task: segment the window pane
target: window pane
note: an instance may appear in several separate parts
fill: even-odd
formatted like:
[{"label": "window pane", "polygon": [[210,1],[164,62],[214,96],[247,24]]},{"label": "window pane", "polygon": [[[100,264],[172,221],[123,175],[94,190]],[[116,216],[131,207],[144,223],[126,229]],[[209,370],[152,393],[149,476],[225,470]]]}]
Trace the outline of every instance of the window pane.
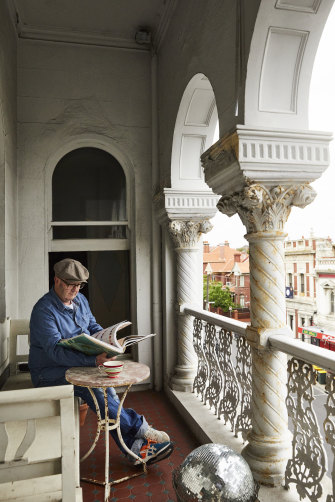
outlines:
[{"label": "window pane", "polygon": [[123,169],[116,159],[105,151],[94,148],[81,148],[73,151],[64,156],[57,165],[54,172],[52,182],[52,195],[53,199],[52,213],[53,221],[126,221],[126,182]]}]

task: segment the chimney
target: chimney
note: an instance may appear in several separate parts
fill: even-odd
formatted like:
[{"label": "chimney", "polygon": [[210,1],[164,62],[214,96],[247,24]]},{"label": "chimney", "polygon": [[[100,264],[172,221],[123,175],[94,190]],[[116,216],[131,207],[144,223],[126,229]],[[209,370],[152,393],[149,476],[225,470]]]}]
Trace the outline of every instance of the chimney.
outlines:
[{"label": "chimney", "polygon": [[234,263],[238,262],[238,264],[241,260],[241,253],[234,253]]},{"label": "chimney", "polygon": [[209,243],[208,241],[204,241],[203,244],[203,253],[209,253]]},{"label": "chimney", "polygon": [[229,247],[229,241],[226,240],[224,243],[225,246]]}]

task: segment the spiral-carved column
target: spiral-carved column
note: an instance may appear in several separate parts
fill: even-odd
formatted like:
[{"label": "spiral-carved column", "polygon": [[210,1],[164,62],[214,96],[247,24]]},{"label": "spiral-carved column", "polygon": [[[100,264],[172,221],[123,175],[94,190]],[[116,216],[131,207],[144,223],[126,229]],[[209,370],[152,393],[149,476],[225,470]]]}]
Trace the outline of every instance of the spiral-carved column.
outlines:
[{"label": "spiral-carved column", "polygon": [[[252,430],[248,437],[248,443],[243,452],[256,477],[264,483],[277,484],[281,482],[291,447],[291,439],[288,429],[288,423],[287,410],[285,402],[287,375],[287,356],[279,351],[270,351],[254,343],[253,335],[250,340],[252,344]],[[285,328],[286,311],[284,291],[285,287],[284,251],[283,242],[286,234],[280,232],[258,232],[247,235],[250,245],[250,283],[251,305],[251,332],[260,334],[269,330],[278,330]]]},{"label": "spiral-carved column", "polygon": [[283,242],[286,235],[283,231],[284,224],[288,218],[292,205],[303,207],[314,199],[315,193],[308,184],[296,186],[277,186],[270,189],[262,185],[249,183],[242,191],[228,197],[222,197],[219,206],[222,212],[229,214],[237,212],[249,232],[246,236],[250,245],[250,283],[251,305],[251,325],[247,330],[247,337],[252,349],[252,429],[248,436],[248,443],[242,453],[248,462],[256,479],[265,484],[277,485],[282,482],[291,448],[291,438],[288,428],[288,419],[285,401],[287,377],[287,357],[283,353],[269,350],[267,346],[267,338],[270,333],[286,333],[284,246]]},{"label": "spiral-carved column", "polygon": [[177,346],[178,350],[177,355],[177,362],[174,375],[171,380],[171,385],[174,390],[191,391],[196,373],[197,360],[193,346],[193,319],[180,311],[180,306],[186,303],[196,305],[202,303],[202,276],[199,267],[199,256],[202,251],[197,244],[202,233],[207,233],[212,226],[207,220],[203,222],[183,221],[173,221],[169,223],[169,230],[175,244],[177,272],[177,300],[176,309],[178,337]]}]

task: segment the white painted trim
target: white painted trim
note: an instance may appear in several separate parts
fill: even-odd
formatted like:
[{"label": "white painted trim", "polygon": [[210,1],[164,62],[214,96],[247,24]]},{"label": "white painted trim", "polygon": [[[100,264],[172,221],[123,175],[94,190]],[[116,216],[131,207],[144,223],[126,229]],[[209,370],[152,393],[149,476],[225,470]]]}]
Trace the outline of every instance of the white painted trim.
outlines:
[{"label": "white painted trim", "polygon": [[[89,249],[85,247],[86,240],[58,240],[52,241],[51,236],[52,214],[52,176],[55,168],[60,160],[68,153],[76,149],[88,147],[97,148],[103,150],[113,156],[119,163],[125,172],[126,182],[127,214],[130,228],[131,222],[135,221],[133,214],[134,186],[134,169],[132,163],[126,154],[122,151],[112,141],[100,136],[96,134],[78,136],[67,141],[60,137],[59,144],[60,146],[54,150],[47,160],[44,171],[45,175],[44,183],[45,191],[45,262],[44,266],[45,288],[47,291],[49,274],[48,267],[48,251],[72,251],[76,250],[81,251],[85,250],[89,251],[96,250],[116,250],[125,249],[124,245],[110,240],[109,239],[89,240]],[[128,246],[126,249],[130,248],[134,249],[135,243],[133,236],[133,243],[127,240]],[[134,280],[135,275],[131,272],[131,280]],[[59,248],[63,243],[64,249]],[[74,248],[75,243],[78,247]],[[130,300],[133,302],[134,298]]]},{"label": "white painted trim", "polygon": [[108,220],[106,221],[98,220],[100,221],[95,221],[89,220],[91,221],[51,221],[50,224],[52,226],[128,226],[128,221],[112,221]]},{"label": "white painted trim", "polygon": [[81,251],[112,251],[129,250],[129,239],[55,239],[50,242],[50,252]]}]

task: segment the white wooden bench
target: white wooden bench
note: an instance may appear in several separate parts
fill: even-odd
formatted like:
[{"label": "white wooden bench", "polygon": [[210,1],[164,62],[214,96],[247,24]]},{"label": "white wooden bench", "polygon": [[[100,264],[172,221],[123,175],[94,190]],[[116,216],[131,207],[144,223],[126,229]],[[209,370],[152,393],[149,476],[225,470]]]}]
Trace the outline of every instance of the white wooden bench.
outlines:
[{"label": "white wooden bench", "polygon": [[0,500],[8,502],[12,501],[21,502],[38,502],[47,501],[82,502],[82,492],[79,479],[79,437],[78,408],[74,404],[73,387],[69,385],[64,386],[4,391],[0,391]]},{"label": "white wooden bench", "polygon": [[69,385],[55,387],[33,388],[29,372],[21,370],[22,364],[27,365],[29,349],[29,319],[6,319],[0,326],[0,366],[2,370],[9,368],[9,375],[0,392],[0,501],[33,502],[55,501],[82,502],[82,494],[79,479],[79,425],[78,398],[74,399],[73,387]]},{"label": "white wooden bench", "polygon": [[1,334],[3,339],[7,340],[8,348],[9,376],[1,390],[13,390],[33,387],[31,380],[29,371],[22,371],[22,365],[27,366],[29,351],[29,339],[30,331],[28,319],[6,319],[1,327]]}]

